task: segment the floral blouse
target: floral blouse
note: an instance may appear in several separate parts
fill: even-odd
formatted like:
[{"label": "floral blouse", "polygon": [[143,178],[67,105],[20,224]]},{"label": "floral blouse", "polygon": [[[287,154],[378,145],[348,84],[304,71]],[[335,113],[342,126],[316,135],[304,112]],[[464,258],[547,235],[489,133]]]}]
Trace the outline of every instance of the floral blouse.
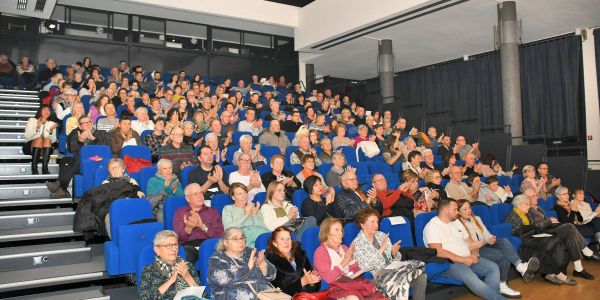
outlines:
[{"label": "floral blouse", "polygon": [[208,283],[210,284],[212,296],[215,300],[249,300],[258,299],[247,284],[250,283],[254,289],[258,292],[272,288],[270,282],[276,278],[276,268],[265,258],[267,265],[267,275],[264,277],[257,264],[251,271],[248,267],[248,262],[252,249],[246,247],[241,257],[234,259],[226,255],[225,251],[217,251],[211,256],[209,260]]},{"label": "floral blouse", "polygon": [[[143,270],[139,285],[139,298],[143,300],[152,300],[173,299],[178,291],[177,284],[173,283],[162,296],[157,289],[168,280],[170,276],[170,272],[161,269],[160,265],[155,262],[146,266]],[[187,262],[188,270],[196,283],[200,284],[201,282],[196,271],[191,263]]]}]

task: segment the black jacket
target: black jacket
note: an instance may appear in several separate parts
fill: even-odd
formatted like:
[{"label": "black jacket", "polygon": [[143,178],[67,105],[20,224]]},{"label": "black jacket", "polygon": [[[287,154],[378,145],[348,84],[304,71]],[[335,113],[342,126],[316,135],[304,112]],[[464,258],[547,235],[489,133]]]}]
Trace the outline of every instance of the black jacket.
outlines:
[{"label": "black jacket", "polygon": [[77,207],[73,222],[73,232],[84,232],[84,239],[88,240],[92,238],[95,233],[104,234],[105,228],[104,219],[109,210],[111,203],[115,200],[123,198],[137,198],[137,192],[140,190],[138,186],[122,180],[110,182],[93,189],[89,190],[84,194]]},{"label": "black jacket", "polygon": [[293,268],[289,261],[278,255],[273,253],[268,253],[267,258],[275,267],[277,271],[276,278],[271,283],[276,287],[281,288],[283,292],[289,295],[293,295],[300,292],[316,292],[320,290],[320,283],[312,285],[301,286],[301,279],[304,275],[303,269],[308,271],[313,269],[305,253],[301,248],[299,242],[297,249],[294,254],[294,258],[296,265],[296,269]]},{"label": "black jacket", "polygon": [[333,217],[345,220],[346,221],[353,220],[358,212],[362,209],[370,207],[375,208],[381,214],[383,210],[383,207],[381,202],[378,198],[375,204],[370,206],[360,198],[360,197],[355,191],[348,189],[344,189],[335,195],[335,199],[333,203],[334,206],[332,211]]}]

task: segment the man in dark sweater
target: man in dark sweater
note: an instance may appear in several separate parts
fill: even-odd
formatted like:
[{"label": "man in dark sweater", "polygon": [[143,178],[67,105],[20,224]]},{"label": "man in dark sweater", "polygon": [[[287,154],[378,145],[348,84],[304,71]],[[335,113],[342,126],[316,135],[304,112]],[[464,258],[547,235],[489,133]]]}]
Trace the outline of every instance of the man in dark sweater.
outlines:
[{"label": "man in dark sweater", "polygon": [[219,165],[213,165],[213,160],[212,150],[207,146],[203,146],[199,152],[198,158],[200,165],[191,171],[188,178],[188,184],[194,183],[198,183],[201,187],[205,199],[212,199],[213,196],[218,193],[229,193],[229,187],[224,178],[224,173],[222,169]]}]

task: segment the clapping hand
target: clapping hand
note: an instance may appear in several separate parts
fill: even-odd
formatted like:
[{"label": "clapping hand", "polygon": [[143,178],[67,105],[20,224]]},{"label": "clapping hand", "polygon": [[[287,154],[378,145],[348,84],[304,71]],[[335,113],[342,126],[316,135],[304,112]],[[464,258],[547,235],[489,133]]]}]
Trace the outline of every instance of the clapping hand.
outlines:
[{"label": "clapping hand", "polygon": [[381,242],[381,245],[379,249],[380,254],[381,253],[384,253],[387,247],[387,244],[389,240],[389,236],[387,233]]},{"label": "clapping hand", "polygon": [[497,239],[496,236],[492,236],[488,239],[487,243],[490,245],[494,245]]},{"label": "clapping hand", "polygon": [[303,269],[304,275],[302,278],[302,280],[307,284],[305,285],[310,285],[314,284],[319,283],[321,279],[319,273],[313,270],[309,271],[308,271],[305,269]]},{"label": "clapping hand", "polygon": [[[260,268],[264,269],[268,266],[267,265],[265,257],[265,250],[261,250],[258,254],[258,258],[256,262],[257,266]],[[256,251],[255,249],[254,252]]]},{"label": "clapping hand", "polygon": [[298,212],[298,210],[294,205],[288,212],[287,214],[289,219],[292,220],[296,218],[297,218]]},{"label": "clapping hand", "polygon": [[331,187],[329,187],[325,200],[326,204],[330,204],[334,201],[335,197],[335,190]]},{"label": "clapping hand", "polygon": [[256,215],[260,209],[260,204],[257,200],[254,205],[247,205],[251,207],[252,207],[251,212],[252,215]]},{"label": "clapping hand", "polygon": [[256,250],[255,248],[253,249],[252,250],[249,258],[248,265],[249,270],[251,270],[253,269],[255,265],[256,255]]},{"label": "clapping hand", "polygon": [[392,245],[392,247],[391,252],[393,256],[396,256],[399,250],[400,250],[401,244],[401,240],[398,240],[397,242]]},{"label": "clapping hand", "polygon": [[355,245],[353,242],[344,255],[340,264],[343,268],[344,267],[350,263],[353,259],[353,257],[355,250]]},{"label": "clapping hand", "polygon": [[367,202],[370,204],[372,204],[376,202],[376,192],[374,188],[371,188],[367,193]]}]

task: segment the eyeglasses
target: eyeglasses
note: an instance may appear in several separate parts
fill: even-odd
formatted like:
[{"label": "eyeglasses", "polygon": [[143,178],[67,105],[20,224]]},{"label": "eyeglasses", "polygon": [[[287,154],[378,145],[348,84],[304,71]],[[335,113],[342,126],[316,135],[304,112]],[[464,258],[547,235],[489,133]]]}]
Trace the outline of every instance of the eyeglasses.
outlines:
[{"label": "eyeglasses", "polygon": [[379,179],[372,181],[375,183],[385,181],[385,178],[381,178]]},{"label": "eyeglasses", "polygon": [[196,192],[194,193],[189,193],[185,195],[188,196],[193,197],[196,196],[201,196],[204,194],[201,192]]},{"label": "eyeglasses", "polygon": [[345,180],[350,181],[357,181],[357,180],[356,176],[355,178],[348,178]]},{"label": "eyeglasses", "polygon": [[238,242],[245,241],[246,239],[246,237],[244,236],[240,236],[242,237],[234,237],[226,240],[235,241],[233,242]]},{"label": "eyeglasses", "polygon": [[174,249],[178,248],[179,244],[177,243],[171,243],[173,244],[168,244],[158,245],[158,247],[163,247],[170,250],[173,249]]},{"label": "eyeglasses", "polygon": [[78,123],[81,125],[85,124],[89,124],[92,122],[90,121],[85,121]]}]

